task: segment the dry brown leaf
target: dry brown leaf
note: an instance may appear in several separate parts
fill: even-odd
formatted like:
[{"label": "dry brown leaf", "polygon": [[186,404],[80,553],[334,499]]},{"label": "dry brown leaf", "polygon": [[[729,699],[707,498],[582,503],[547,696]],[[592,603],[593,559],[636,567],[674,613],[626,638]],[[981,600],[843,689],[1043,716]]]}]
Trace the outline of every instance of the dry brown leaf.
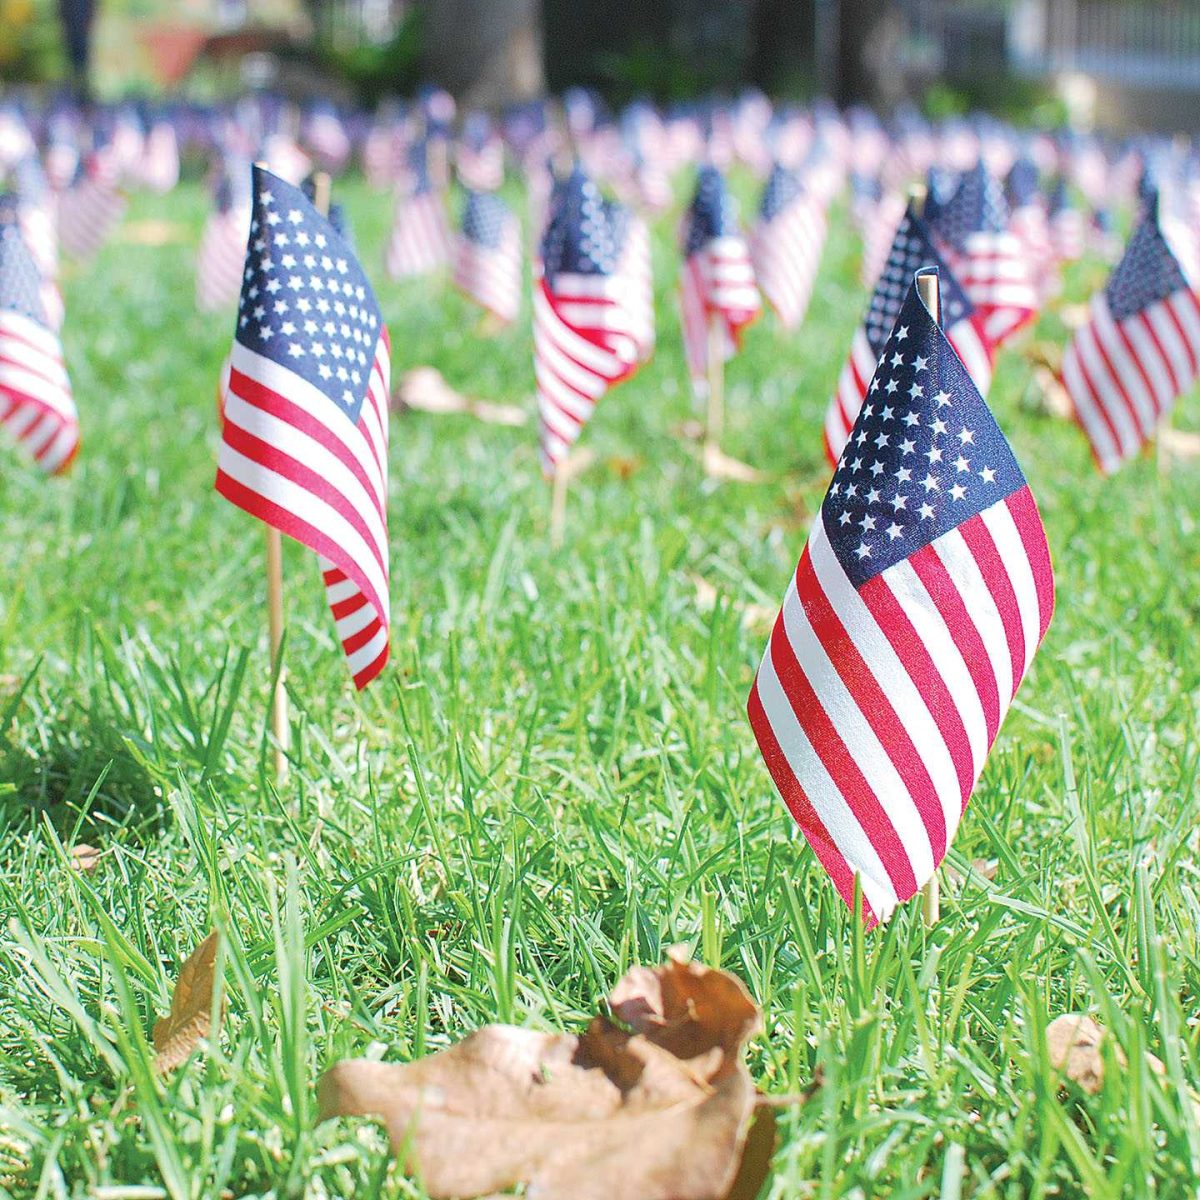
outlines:
[{"label": "dry brown leaf", "polygon": [[169,1072],[184,1063],[199,1042],[211,1033],[211,1008],[219,935],[214,929],[197,947],[181,968],[172,998],[170,1013],[156,1021],[151,1035],[156,1053],[155,1070],[161,1073]]},{"label": "dry brown leaf", "polygon": [[101,851],[85,843],[81,843],[72,847],[70,851],[70,864],[72,869],[84,873],[89,873],[96,869],[102,857]]},{"label": "dry brown leaf", "polygon": [[173,243],[181,243],[187,240],[188,234],[187,227],[181,224],[160,219],[146,219],[127,222],[117,230],[115,241],[150,246],[160,246]]},{"label": "dry brown leaf", "polygon": [[728,456],[713,442],[706,442],[703,448],[702,459],[705,474],[711,478],[744,483],[762,483],[766,477],[762,472],[741,461]]},{"label": "dry brown leaf", "polygon": [[[1083,1014],[1064,1014],[1054,1019],[1047,1028],[1047,1043],[1049,1059],[1053,1068],[1090,1094],[1096,1094],[1101,1090],[1104,1074],[1104,1056],[1101,1047],[1108,1034],[1093,1019]],[[1145,1057],[1147,1064],[1156,1075],[1165,1075],[1165,1066],[1159,1058],[1147,1051]],[[1129,1061],[1121,1047],[1114,1043],[1112,1050],[1113,1058],[1123,1069]]]},{"label": "dry brown leaf", "polygon": [[1162,469],[1168,469],[1175,464],[1193,461],[1200,457],[1200,433],[1178,430],[1165,426],[1158,431],[1156,442],[1159,464]]},{"label": "dry brown leaf", "polygon": [[645,460],[639,456],[633,456],[611,456],[607,461],[607,466],[610,472],[618,478],[626,481],[643,468]]},{"label": "dry brown leaf", "polygon": [[416,410],[437,415],[465,414],[473,416],[486,423],[514,426],[525,425],[529,415],[520,407],[474,399],[458,392],[451,387],[437,369],[429,366],[421,366],[408,371],[401,379],[396,391],[395,406],[401,410]]},{"label": "dry brown leaf", "polygon": [[[989,881],[995,880],[998,870],[998,859],[975,859],[970,863],[972,872]],[[968,877],[949,864],[945,864],[943,873],[945,881],[949,886],[958,886],[964,883]]]},{"label": "dry brown leaf", "polygon": [[[779,610],[769,606],[735,599],[733,603],[735,610],[739,613],[743,627],[752,632],[765,634],[771,630]],[[700,576],[691,576],[696,592],[696,603],[702,611],[710,610],[717,600],[717,589],[712,583]]]},{"label": "dry brown leaf", "polygon": [[620,1024],[606,1016],[595,1017],[582,1036],[548,1034],[506,1026],[487,1026],[439,1054],[403,1066],[355,1059],[334,1065],[321,1080],[318,1091],[321,1116],[378,1116],[384,1120],[392,1147],[434,1198],[486,1196],[523,1184],[542,1200],[749,1200],[766,1176],[774,1141],[774,1116],[756,1094],[743,1060],[745,1041],[760,1028],[759,1011],[738,979],[691,963],[676,953],[664,968],[631,970],[609,996],[609,1008]]}]

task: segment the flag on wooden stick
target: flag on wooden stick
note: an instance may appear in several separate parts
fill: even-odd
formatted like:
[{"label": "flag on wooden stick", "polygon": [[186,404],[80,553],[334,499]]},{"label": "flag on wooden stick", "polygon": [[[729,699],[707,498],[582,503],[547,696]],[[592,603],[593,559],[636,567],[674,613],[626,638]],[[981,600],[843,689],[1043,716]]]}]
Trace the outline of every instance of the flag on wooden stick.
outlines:
[{"label": "flag on wooden stick", "polygon": [[1100,470],[1109,474],[1134,455],[1153,437],[1161,420],[1196,379],[1200,362],[1200,304],[1160,226],[1157,199],[1150,199],[1147,211],[1104,289],[1091,298],[1087,321],[1075,332],[1064,354],[1062,378]]},{"label": "flag on wooden stick", "polygon": [[1011,450],[969,374],[913,285],[909,289],[779,614],[747,703],[750,722],[773,780],[823,866],[849,905],[860,878],[865,920],[883,919],[929,880],[947,851],[997,732],[1051,618],[1054,590],[1047,544],[1035,503]]},{"label": "flag on wooden stick", "polygon": [[78,417],[59,339],[47,316],[42,297],[43,281],[11,209],[6,217],[0,217],[0,425],[48,474],[64,471],[77,451],[79,439]]},{"label": "flag on wooden stick", "polygon": [[343,239],[297,188],[257,166],[253,170],[251,233],[228,376],[216,488],[229,501],[315,551],[322,566],[327,597],[355,684],[361,689],[383,669],[389,653],[389,566],[386,516],[389,376],[389,341],[371,285]]}]

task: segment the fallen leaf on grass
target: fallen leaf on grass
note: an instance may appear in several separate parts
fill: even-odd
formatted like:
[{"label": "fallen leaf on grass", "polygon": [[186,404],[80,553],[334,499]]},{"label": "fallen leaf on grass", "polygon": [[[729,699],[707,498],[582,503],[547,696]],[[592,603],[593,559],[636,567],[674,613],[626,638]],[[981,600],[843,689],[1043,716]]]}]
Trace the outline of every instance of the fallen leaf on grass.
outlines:
[{"label": "fallen leaf on grass", "polygon": [[98,866],[102,856],[101,851],[85,843],[81,843],[72,847],[70,851],[70,862],[71,868],[82,873],[90,873]]},{"label": "fallen leaf on grass", "polygon": [[214,929],[198,946],[182,967],[174,991],[169,1015],[156,1020],[152,1033],[154,1047],[156,1051],[155,1070],[161,1073],[169,1072],[184,1063],[198,1043],[209,1035],[211,1030],[211,1008],[219,935]]},{"label": "fallen leaf on grass", "polygon": [[766,477],[762,472],[741,461],[725,454],[718,446],[708,441],[703,447],[702,460],[705,474],[711,478],[744,483],[762,483]]},{"label": "fallen leaf on grass", "polygon": [[172,243],[181,243],[187,240],[188,230],[184,225],[159,219],[147,219],[127,222],[117,231],[115,241],[150,246],[160,246]]},{"label": "fallen leaf on grass", "polygon": [[[1108,1035],[1093,1019],[1083,1014],[1064,1014],[1054,1019],[1047,1028],[1047,1047],[1051,1065],[1068,1079],[1090,1094],[1097,1094],[1103,1085],[1104,1063],[1102,1044]],[[1147,1052],[1146,1061],[1152,1071],[1161,1076],[1165,1074],[1165,1067],[1161,1060]],[[1120,1046],[1114,1043],[1112,1050],[1113,1059],[1124,1069],[1129,1061]]]},{"label": "fallen leaf on grass", "polygon": [[[752,602],[739,600],[735,598],[733,602],[734,609],[739,613],[743,627],[752,632],[767,633],[772,629],[778,612],[776,608]],[[718,593],[716,588],[712,583],[700,576],[693,576],[697,606],[703,611],[709,610],[715,605]]]},{"label": "fallen leaf on grass", "polygon": [[581,1036],[549,1034],[507,1026],[487,1026],[441,1053],[403,1066],[356,1059],[336,1064],[322,1078],[318,1091],[321,1116],[381,1116],[393,1148],[434,1198],[487,1196],[522,1184],[543,1200],[750,1200],[765,1179],[774,1145],[774,1105],[757,1095],[743,1060],[746,1040],[760,1029],[760,1014],[740,980],[673,955],[661,969],[633,968],[608,997],[611,1016],[596,1016]]},{"label": "fallen leaf on grass", "polygon": [[[998,860],[973,859],[970,865],[972,872],[986,880],[991,881],[995,879],[998,871]],[[951,886],[959,886],[966,882],[968,876],[951,865],[947,864],[944,868],[944,878],[946,883]]]},{"label": "fallen leaf on grass", "polygon": [[1163,469],[1168,469],[1175,464],[1193,461],[1200,457],[1200,434],[1189,431],[1177,430],[1164,426],[1158,431],[1156,443],[1160,463]]},{"label": "fallen leaf on grass", "polygon": [[472,398],[455,391],[436,368],[422,365],[409,371],[400,379],[395,398],[396,407],[401,410],[415,410],[438,415],[457,414],[471,415],[486,423],[520,427],[528,422],[528,414],[521,407],[493,403]]}]

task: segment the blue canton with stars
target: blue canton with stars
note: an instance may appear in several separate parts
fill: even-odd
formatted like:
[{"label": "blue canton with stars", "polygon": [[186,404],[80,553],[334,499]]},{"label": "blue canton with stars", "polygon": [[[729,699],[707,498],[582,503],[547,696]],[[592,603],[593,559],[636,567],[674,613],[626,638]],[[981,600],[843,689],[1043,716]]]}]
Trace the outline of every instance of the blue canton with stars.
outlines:
[{"label": "blue canton with stars", "polygon": [[1114,270],[1105,288],[1108,304],[1113,317],[1120,322],[1188,287],[1185,277],[1158,225],[1157,197],[1151,200],[1148,212],[1130,238],[1123,257]]},{"label": "blue canton with stars", "polygon": [[871,299],[864,326],[868,342],[877,359],[882,352],[907,294],[914,274],[923,267],[930,266],[938,269],[941,282],[941,313],[943,326],[950,327],[974,312],[973,307],[934,246],[928,227],[915,213],[910,204],[895,235],[889,256]]},{"label": "blue canton with stars", "polygon": [[920,299],[914,282],[910,287],[822,507],[822,519],[831,544],[849,579],[857,588],[1025,485],[1024,477],[1001,431],[958,357]]},{"label": "blue canton with stars", "polygon": [[1008,222],[1007,207],[999,184],[988,172],[981,160],[973,169],[964,173],[954,193],[938,213],[934,227],[937,234],[954,247],[962,248],[970,234],[979,232],[998,233],[1006,229]]},{"label": "blue canton with stars", "polygon": [[577,165],[561,187],[542,241],[541,250],[545,277],[552,287],[558,274],[611,275],[616,267],[619,251],[616,234],[608,206],[594,182]]},{"label": "blue canton with stars", "polygon": [[15,312],[30,319],[45,328],[48,324],[40,296],[41,276],[15,221],[15,211],[3,206],[7,197],[0,197],[0,312]]},{"label": "blue canton with stars", "polygon": [[706,164],[700,168],[695,195],[687,213],[684,245],[685,255],[689,257],[719,237],[739,234],[738,214],[736,202],[729,192],[724,177],[716,167]]},{"label": "blue canton with stars", "polygon": [[374,293],[354,255],[326,218],[319,214],[298,189],[256,165],[253,176],[254,199],[249,243],[235,339],[248,349],[303,377],[356,423],[368,389],[376,346],[383,328]]},{"label": "blue canton with stars", "polygon": [[1009,172],[1006,182],[1006,195],[1010,207],[1017,208],[1035,203],[1039,196],[1039,173],[1036,165],[1028,156],[1022,156],[1016,160]]},{"label": "blue canton with stars", "polygon": [[773,166],[761,198],[759,214],[763,221],[771,221],[793,202],[802,196],[804,190],[798,172],[791,170],[776,162]]},{"label": "blue canton with stars", "polygon": [[506,227],[511,217],[510,209],[501,198],[491,193],[468,190],[462,225],[463,236],[471,243],[494,250],[499,248]]}]

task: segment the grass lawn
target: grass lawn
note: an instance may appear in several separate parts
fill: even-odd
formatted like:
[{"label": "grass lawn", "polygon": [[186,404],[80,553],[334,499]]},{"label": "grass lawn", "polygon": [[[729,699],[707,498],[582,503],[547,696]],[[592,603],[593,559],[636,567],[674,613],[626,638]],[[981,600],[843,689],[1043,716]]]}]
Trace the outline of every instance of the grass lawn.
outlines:
[{"label": "grass lawn", "polygon": [[[874,934],[859,930],[795,829],[758,756],[742,707],[765,637],[743,628],[735,602],[777,603],[824,490],[819,421],[863,305],[856,239],[837,210],[815,301],[798,337],[762,320],[729,370],[726,450],[770,472],[768,485],[711,484],[673,429],[690,414],[674,302],[674,213],[659,222],[655,252],[661,349],[641,375],[603,400],[583,439],[598,459],[571,491],[566,549],[547,550],[549,496],[536,460],[536,432],[419,414],[393,420],[391,459],[393,665],[361,698],[351,688],[311,553],[285,546],[294,770],[277,793],[270,769],[262,528],[214,493],[215,381],[233,320],[196,315],[192,263],[207,198],[191,183],[165,198],[137,198],[123,230],[92,263],[67,269],[65,346],[85,433],[81,457],[68,479],[47,481],[5,451],[0,498],[0,1195],[49,1197],[421,1196],[389,1163],[381,1129],[364,1121],[313,1126],[315,1078],[336,1058],[366,1054],[403,1062],[493,1021],[575,1030],[629,963],[656,962],[673,942],[742,975],[766,1013],[750,1067],[767,1092],[801,1090],[820,1072],[825,1082],[806,1107],[785,1114],[770,1196],[1193,1196],[1200,1185],[1200,1130],[1189,1091],[1200,1087],[1200,901],[1197,896],[1199,469],[1158,478],[1151,457],[1102,482],[1076,429],[1032,410],[1025,360],[1002,355],[991,401],[1041,504],[1055,562],[1059,608],[961,826],[951,860],[998,859],[996,879],[943,887],[942,923],[927,931],[914,902]],[[391,203],[351,181],[339,188],[393,335],[394,373],[431,362],[459,389],[531,406],[530,323],[485,343],[473,335],[478,314],[448,287],[384,282],[379,267]],[[219,1042],[161,1083],[149,1072],[148,1029],[167,1008],[180,963],[215,924],[226,930],[227,1017]],[[1061,1093],[1042,1044],[1049,1016],[1084,1009],[1115,1031],[1131,1065],[1111,1064],[1101,1094]],[[71,870],[68,849],[84,841],[105,852],[96,871]],[[1069,275],[1068,296],[1082,299],[1101,269],[1084,263]],[[170,222],[166,245],[146,244],[147,221]],[[716,607],[697,603],[696,576],[718,587]],[[1149,1050],[1167,1064],[1162,1078],[1144,1064]],[[1037,336],[1062,337],[1048,315]]]}]

